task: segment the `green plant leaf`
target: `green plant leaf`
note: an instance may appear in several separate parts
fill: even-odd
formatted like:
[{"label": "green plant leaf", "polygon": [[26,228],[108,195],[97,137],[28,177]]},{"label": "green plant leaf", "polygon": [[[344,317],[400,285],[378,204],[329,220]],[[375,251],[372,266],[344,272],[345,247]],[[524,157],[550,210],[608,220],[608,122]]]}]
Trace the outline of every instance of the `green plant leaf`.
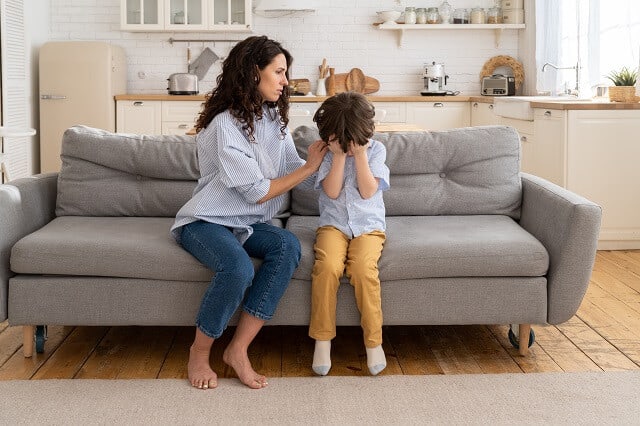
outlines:
[{"label": "green plant leaf", "polygon": [[605,77],[611,81],[612,81],[615,86],[634,86],[636,83],[638,75],[638,70],[631,70],[626,67],[622,67],[619,71],[613,71],[606,76]]}]

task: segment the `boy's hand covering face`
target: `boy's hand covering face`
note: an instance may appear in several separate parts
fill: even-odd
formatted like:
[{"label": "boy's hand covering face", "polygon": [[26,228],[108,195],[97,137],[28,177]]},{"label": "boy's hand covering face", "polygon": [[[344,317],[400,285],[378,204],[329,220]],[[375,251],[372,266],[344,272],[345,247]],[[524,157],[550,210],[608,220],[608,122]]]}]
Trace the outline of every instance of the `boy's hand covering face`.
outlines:
[{"label": "boy's hand covering face", "polygon": [[329,138],[328,142],[326,142],[329,149],[334,155],[344,155],[346,154],[343,150],[339,140],[334,137],[330,137],[332,138]]},{"label": "boy's hand covering face", "polygon": [[356,156],[361,154],[365,154],[370,144],[368,141],[365,145],[361,145],[356,143],[352,141],[350,141],[349,147],[349,151],[352,155]]}]

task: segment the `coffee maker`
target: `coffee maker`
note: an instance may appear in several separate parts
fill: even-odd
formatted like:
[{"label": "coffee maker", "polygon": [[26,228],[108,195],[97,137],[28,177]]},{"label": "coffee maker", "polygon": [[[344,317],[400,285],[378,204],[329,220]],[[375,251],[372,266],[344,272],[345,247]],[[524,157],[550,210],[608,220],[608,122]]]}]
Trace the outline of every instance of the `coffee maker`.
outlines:
[{"label": "coffee maker", "polygon": [[440,96],[448,94],[445,88],[449,77],[445,72],[443,63],[436,63],[435,61],[430,64],[425,64],[425,69],[423,74],[424,88],[421,92],[421,95],[426,96]]}]

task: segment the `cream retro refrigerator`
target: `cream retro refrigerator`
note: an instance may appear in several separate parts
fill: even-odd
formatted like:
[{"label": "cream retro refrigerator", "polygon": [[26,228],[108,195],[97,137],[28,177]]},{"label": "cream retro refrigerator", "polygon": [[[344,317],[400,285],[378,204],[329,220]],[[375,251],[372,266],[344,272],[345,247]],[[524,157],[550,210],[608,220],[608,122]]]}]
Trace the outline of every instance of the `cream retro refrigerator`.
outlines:
[{"label": "cream retro refrigerator", "polygon": [[77,41],[56,41],[43,44],[39,54],[40,155],[41,173],[59,171],[61,163],[60,154],[62,135],[67,128],[76,125],[85,125],[115,132],[115,95],[126,93],[127,85],[126,56],[122,48],[105,42]]}]

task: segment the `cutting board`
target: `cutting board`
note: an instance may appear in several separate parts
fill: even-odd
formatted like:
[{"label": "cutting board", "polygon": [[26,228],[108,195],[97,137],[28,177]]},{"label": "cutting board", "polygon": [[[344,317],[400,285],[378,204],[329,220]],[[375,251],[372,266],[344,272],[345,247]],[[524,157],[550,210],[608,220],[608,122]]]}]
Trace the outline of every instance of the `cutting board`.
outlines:
[{"label": "cutting board", "polygon": [[[360,93],[369,94],[377,92],[380,88],[380,84],[378,80],[372,77],[365,76],[360,69],[354,68],[348,73],[340,73],[334,75],[335,92],[340,93],[351,90],[356,91]],[[364,81],[362,82],[362,76],[364,77]]]}]

